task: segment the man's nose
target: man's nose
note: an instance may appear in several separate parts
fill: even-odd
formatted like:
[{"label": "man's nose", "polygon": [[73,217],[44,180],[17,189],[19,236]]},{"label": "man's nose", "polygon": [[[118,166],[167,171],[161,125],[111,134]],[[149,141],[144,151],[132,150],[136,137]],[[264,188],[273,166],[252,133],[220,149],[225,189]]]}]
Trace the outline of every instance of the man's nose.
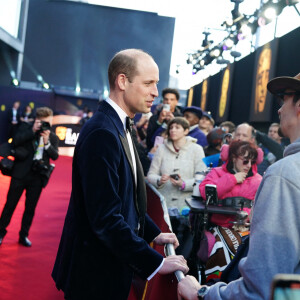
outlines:
[{"label": "man's nose", "polygon": [[278,112],[279,118],[281,114],[281,107],[280,109],[279,107]]},{"label": "man's nose", "polygon": [[158,91],[157,86],[156,84],[152,90],[152,94],[154,97],[158,97]]}]

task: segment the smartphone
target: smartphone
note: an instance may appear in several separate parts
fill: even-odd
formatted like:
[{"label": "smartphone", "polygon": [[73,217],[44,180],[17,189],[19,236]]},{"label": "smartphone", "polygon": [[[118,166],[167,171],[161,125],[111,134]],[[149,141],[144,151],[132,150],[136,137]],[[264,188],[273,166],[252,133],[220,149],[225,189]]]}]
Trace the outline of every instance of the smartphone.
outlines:
[{"label": "smartphone", "polygon": [[163,110],[168,111],[170,111],[170,104],[163,104]]},{"label": "smartphone", "polygon": [[161,136],[156,136],[155,138],[154,147],[159,145],[162,144],[163,144],[164,140],[165,139]]},{"label": "smartphone", "polygon": [[300,275],[298,274],[278,274],[276,275],[275,275],[272,282],[271,293],[271,300],[293,300],[300,299]]},{"label": "smartphone", "polygon": [[171,174],[170,177],[176,180],[180,179],[179,178],[179,175],[177,174]]},{"label": "smartphone", "polygon": [[216,185],[210,184],[206,184],[205,187],[206,200],[209,202],[207,204],[217,205],[218,204],[217,187]]}]

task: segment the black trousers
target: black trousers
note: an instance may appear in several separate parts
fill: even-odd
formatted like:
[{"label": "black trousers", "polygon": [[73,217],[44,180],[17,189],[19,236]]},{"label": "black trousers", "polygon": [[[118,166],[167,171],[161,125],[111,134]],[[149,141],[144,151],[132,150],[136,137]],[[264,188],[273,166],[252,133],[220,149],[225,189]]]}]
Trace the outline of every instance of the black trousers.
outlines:
[{"label": "black trousers", "polygon": [[26,191],[25,208],[22,220],[21,229],[19,233],[21,237],[27,237],[29,232],[30,227],[35,213],[35,209],[41,193],[42,189],[42,181],[41,176],[30,171],[23,179],[17,179],[12,177],[11,180],[9,190],[7,196],[7,200],[2,212],[0,220],[0,234],[3,238],[7,232],[6,229],[10,222],[15,209],[19,201],[24,190]]}]

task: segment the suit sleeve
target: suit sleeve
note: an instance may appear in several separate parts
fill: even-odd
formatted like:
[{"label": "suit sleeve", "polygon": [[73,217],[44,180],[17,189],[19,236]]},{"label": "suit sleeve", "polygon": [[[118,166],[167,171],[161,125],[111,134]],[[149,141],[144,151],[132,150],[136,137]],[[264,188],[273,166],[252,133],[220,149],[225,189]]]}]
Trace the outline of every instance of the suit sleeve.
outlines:
[{"label": "suit sleeve", "polygon": [[[105,130],[96,130],[87,136],[80,148],[76,162],[78,165],[80,172],[83,192],[84,204],[88,220],[92,230],[100,241],[106,247],[119,259],[130,266],[141,278],[146,279],[161,264],[163,257],[149,246],[145,240],[137,236],[127,223],[122,214],[122,207],[124,204],[118,193],[120,185],[132,183],[130,181],[120,182],[120,171],[124,166],[121,158],[123,155],[123,149],[117,137],[111,133]],[[157,231],[153,230],[153,235],[157,234]],[[149,219],[146,223],[151,226]],[[131,197],[130,192],[127,196]]]},{"label": "suit sleeve", "polygon": [[49,156],[52,160],[56,160],[57,159],[59,155],[58,152],[58,148],[59,140],[57,136],[53,133],[51,131],[50,136],[50,147],[46,150]]},{"label": "suit sleeve", "polygon": [[13,142],[16,147],[21,146],[25,143],[35,138],[35,134],[32,129],[32,126],[30,126],[26,123],[22,123],[24,124],[21,124],[16,133],[13,139]]}]

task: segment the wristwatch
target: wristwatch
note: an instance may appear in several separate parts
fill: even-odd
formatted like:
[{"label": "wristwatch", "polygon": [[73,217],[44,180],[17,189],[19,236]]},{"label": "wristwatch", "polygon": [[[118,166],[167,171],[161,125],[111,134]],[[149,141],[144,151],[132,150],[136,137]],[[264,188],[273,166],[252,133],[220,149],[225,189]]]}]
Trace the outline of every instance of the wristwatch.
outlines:
[{"label": "wristwatch", "polygon": [[205,295],[208,293],[209,289],[209,287],[207,286],[203,286],[198,290],[197,295],[199,300],[203,300]]}]

